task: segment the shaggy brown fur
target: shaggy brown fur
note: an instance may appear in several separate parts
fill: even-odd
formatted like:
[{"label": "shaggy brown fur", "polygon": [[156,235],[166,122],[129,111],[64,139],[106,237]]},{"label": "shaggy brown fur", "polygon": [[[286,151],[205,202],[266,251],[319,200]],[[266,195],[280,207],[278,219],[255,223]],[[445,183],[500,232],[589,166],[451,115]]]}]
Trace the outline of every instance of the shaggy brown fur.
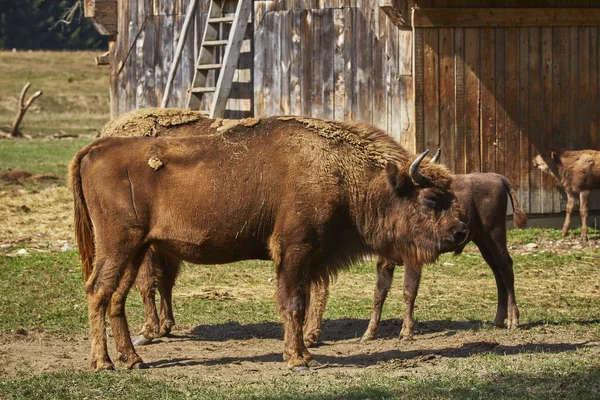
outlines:
[{"label": "shaggy brown fur", "polygon": [[[132,367],[141,361],[131,342],[124,312],[124,300],[151,245],[158,254],[167,254],[170,258],[204,264],[223,263],[246,259],[273,259],[277,269],[277,299],[284,323],[284,356],[290,368],[309,366],[313,357],[303,343],[302,327],[309,288],[333,275],[365,254],[377,254],[394,262],[404,260],[412,265],[422,265],[434,261],[440,253],[464,242],[468,234],[467,226],[457,218],[460,211],[450,187],[453,178],[443,166],[423,164],[418,169],[425,181],[416,185],[408,171],[413,160],[406,157],[406,151],[384,133],[374,128],[331,122],[326,123],[343,134],[330,136],[308,128],[310,121],[266,119],[252,126],[237,125],[219,134],[199,135],[191,125],[188,134],[195,137],[167,138],[102,138],[79,151],[72,162],[71,178],[76,210],[76,233],[87,277],[86,286],[92,345],[92,365],[96,370],[113,368],[106,349],[104,319],[107,311],[120,359]],[[158,157],[165,165],[157,170],[147,166],[150,157]]]},{"label": "shaggy brown fur", "polygon": [[551,175],[556,181],[558,186],[566,192],[567,198],[566,215],[562,230],[562,235],[567,235],[570,225],[571,214],[575,207],[578,196],[580,203],[580,214],[582,221],[582,239],[587,240],[588,238],[587,218],[589,209],[588,203],[590,194],[592,190],[600,189],[600,151],[589,150],[569,151],[558,150],[560,151],[553,151],[548,154],[540,154],[535,157],[532,164],[543,172]]}]

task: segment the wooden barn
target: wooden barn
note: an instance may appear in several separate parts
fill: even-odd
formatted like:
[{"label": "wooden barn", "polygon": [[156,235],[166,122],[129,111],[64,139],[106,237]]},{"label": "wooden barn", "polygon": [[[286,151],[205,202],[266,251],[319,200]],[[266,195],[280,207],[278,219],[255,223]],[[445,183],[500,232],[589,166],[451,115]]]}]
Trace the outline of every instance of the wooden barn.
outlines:
[{"label": "wooden barn", "polygon": [[[504,173],[511,181],[526,213],[547,215],[563,211],[566,203],[549,179],[532,167],[531,160],[538,152],[553,148],[578,149],[600,149],[600,4],[593,0],[279,0],[268,1],[154,0],[85,0],[85,14],[110,41],[108,56],[98,58],[109,68],[112,117],[137,108],[163,105],[204,109],[211,115],[236,118],[287,114],[369,122],[385,130],[412,152],[442,147],[442,161],[458,174],[477,171]],[[600,212],[600,193],[592,196],[591,209]]]}]

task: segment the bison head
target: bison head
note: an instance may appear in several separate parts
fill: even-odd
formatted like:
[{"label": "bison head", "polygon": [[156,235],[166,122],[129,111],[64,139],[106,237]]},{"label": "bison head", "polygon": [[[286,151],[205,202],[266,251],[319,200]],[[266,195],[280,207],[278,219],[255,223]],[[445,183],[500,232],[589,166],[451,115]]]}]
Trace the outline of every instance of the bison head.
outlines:
[{"label": "bison head", "polygon": [[561,162],[561,158],[558,152],[551,151],[550,153],[546,154],[539,154],[533,159],[532,164],[535,167],[540,169],[543,173],[547,173],[557,177],[557,169]]},{"label": "bison head", "polygon": [[409,162],[389,162],[386,167],[388,191],[391,188],[389,224],[386,228],[390,245],[388,257],[392,260],[414,267],[419,267],[424,264],[434,262],[441,253],[446,252],[461,244],[467,239],[469,231],[466,225],[459,218],[462,210],[450,188],[452,177],[446,167],[433,163],[421,163],[428,153],[428,150]]}]

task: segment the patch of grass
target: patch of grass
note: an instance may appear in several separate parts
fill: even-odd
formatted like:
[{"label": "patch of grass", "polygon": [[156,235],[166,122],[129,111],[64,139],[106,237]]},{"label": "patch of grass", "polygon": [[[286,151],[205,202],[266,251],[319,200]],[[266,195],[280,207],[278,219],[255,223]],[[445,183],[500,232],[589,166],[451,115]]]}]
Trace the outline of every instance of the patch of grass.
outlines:
[{"label": "patch of grass", "polygon": [[93,133],[109,120],[109,72],[107,67],[95,65],[94,57],[98,54],[91,52],[59,52],[38,51],[34,52],[0,52],[1,61],[0,66],[0,129],[11,125],[16,114],[18,99],[21,89],[27,81],[31,83],[28,96],[41,89],[44,94],[36,100],[26,114],[20,128],[22,133],[34,136],[53,134],[61,131],[72,134]]},{"label": "patch of grass", "polygon": [[[80,149],[90,143],[94,139],[86,138],[72,139],[52,140],[44,139],[0,141],[0,173],[16,169],[25,170],[34,174],[55,174],[63,179],[59,184],[66,186],[68,174],[68,166],[75,153]],[[5,181],[0,184],[6,186]]]},{"label": "patch of grass", "polygon": [[254,399],[258,400],[285,399],[389,399],[396,398],[493,399],[509,398],[522,399],[556,398],[573,399],[595,399],[600,388],[600,374],[597,363],[588,359],[581,361],[582,355],[575,352],[556,356],[543,356],[533,367],[526,357],[512,357],[508,363],[500,356],[482,356],[467,360],[456,360],[449,369],[418,375],[406,370],[380,369],[352,374],[346,374],[342,371],[321,375],[298,376],[292,375],[283,378],[236,381],[212,381],[184,378],[176,380],[168,380],[153,376],[151,371],[120,371],[103,374],[72,372],[68,371],[14,379],[0,383],[0,396],[9,399],[69,399],[100,398],[107,399],[126,398],[131,400],[148,398],[165,399]]}]

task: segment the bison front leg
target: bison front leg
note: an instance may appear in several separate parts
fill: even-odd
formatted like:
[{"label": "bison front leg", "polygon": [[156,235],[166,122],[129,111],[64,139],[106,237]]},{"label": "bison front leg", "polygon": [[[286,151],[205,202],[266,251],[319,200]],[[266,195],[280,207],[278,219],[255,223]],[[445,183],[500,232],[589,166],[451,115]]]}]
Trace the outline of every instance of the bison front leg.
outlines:
[{"label": "bison front leg", "polygon": [[414,305],[417,295],[421,277],[421,268],[405,265],[404,270],[404,289],[403,291],[405,307],[405,312],[400,337],[403,340],[409,340],[413,338],[414,332]]},{"label": "bison front leg", "polygon": [[305,346],[310,347],[318,342],[322,334],[322,320],[326,305],[329,293],[329,277],[325,277],[322,282],[314,283],[311,288],[306,316],[303,329]]},{"label": "bison front leg", "polygon": [[374,295],[374,302],[369,324],[365,332],[360,339],[361,342],[372,340],[376,337],[379,327],[383,305],[391,287],[393,280],[393,276],[395,268],[394,264],[386,261],[380,257],[377,262],[377,280]]},{"label": "bison front leg", "polygon": [[582,223],[582,229],[581,238],[584,240],[588,240],[588,234],[587,219],[589,207],[589,201],[590,191],[584,191],[580,193],[580,215]]},{"label": "bison front leg", "polygon": [[567,192],[567,196],[566,213],[565,220],[561,232],[563,236],[566,236],[570,227],[571,215],[571,214],[574,209],[576,200],[574,194],[570,192]]}]

